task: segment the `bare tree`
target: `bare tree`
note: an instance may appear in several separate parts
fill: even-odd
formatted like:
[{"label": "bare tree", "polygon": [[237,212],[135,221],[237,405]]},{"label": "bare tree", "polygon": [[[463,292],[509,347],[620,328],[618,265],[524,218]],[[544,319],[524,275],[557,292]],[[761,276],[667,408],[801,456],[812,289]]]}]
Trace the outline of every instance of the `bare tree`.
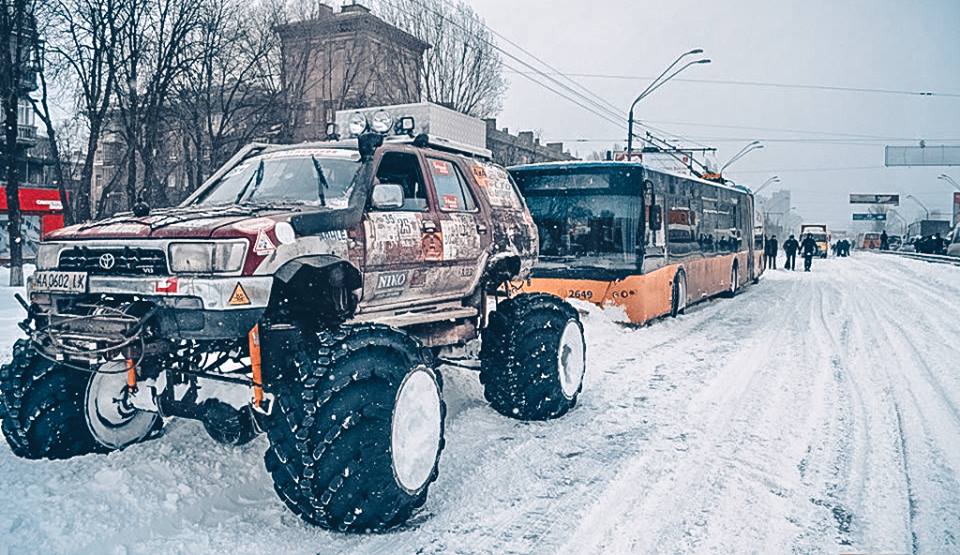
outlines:
[{"label": "bare tree", "polygon": [[376,5],[379,17],[433,46],[425,54],[421,79],[425,100],[450,106],[459,111],[480,118],[492,117],[500,111],[507,86],[503,74],[502,60],[494,47],[494,37],[478,14],[467,4],[461,0],[454,4],[446,0],[379,0]]},{"label": "bare tree", "polygon": [[[44,11],[46,21],[45,34],[44,68],[73,88],[79,115],[87,124],[86,146],[77,186],[74,219],[78,221],[88,220],[91,216],[90,196],[94,162],[110,113],[117,74],[120,6],[123,0],[49,0]],[[42,116],[50,134],[49,122]],[[50,110],[41,108],[48,116]]]},{"label": "bare tree", "polygon": [[21,216],[19,197],[19,159],[22,152],[18,135],[18,112],[20,100],[33,85],[32,52],[36,37],[34,14],[35,6],[30,0],[0,0],[0,103],[2,107],[4,126],[3,165],[6,178],[6,192],[8,223],[7,228],[10,253],[10,286],[23,286]]},{"label": "bare tree", "polygon": [[[59,136],[49,104],[48,74],[56,79],[59,67],[46,64],[42,41],[34,41],[34,56],[38,63],[39,99],[29,97],[34,112],[44,125],[49,144],[49,148],[55,184],[57,186],[63,208],[64,220],[67,225],[74,223],[74,216],[67,190],[68,185],[63,162],[61,155]],[[43,6],[38,14],[38,21],[49,24],[55,21],[51,14],[47,13]],[[47,28],[40,28],[37,35],[46,35]]]},{"label": "bare tree", "polygon": [[179,115],[184,164],[190,188],[194,189],[244,144],[266,131],[265,127],[276,120],[278,89],[272,87],[272,77],[267,60],[273,45],[270,34],[259,32],[251,17],[253,13],[243,0],[204,0],[191,43],[197,48],[192,57],[195,61],[178,80],[174,111]]},{"label": "bare tree", "polygon": [[[121,36],[119,42],[119,73],[115,90],[117,97],[117,117],[127,146],[126,197],[128,207],[132,208],[140,197],[154,204],[163,205],[167,203],[166,187],[156,177],[156,163],[160,156],[165,135],[165,118],[176,81],[184,74],[193,62],[194,46],[190,40],[199,20],[200,2],[177,0],[125,0],[119,8],[122,15]],[[142,162],[142,176],[138,172],[138,162]]]}]

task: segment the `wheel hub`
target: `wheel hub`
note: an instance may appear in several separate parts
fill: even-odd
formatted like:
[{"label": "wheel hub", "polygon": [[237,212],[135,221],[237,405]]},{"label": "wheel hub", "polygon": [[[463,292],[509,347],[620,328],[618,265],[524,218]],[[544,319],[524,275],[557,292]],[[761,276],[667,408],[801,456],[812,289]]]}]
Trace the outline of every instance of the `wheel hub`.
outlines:
[{"label": "wheel hub", "polygon": [[585,350],[582,332],[577,322],[572,320],[567,323],[560,339],[558,354],[558,369],[563,395],[568,399],[572,399],[579,389],[585,370]]},{"label": "wheel hub", "polygon": [[126,366],[124,361],[113,361],[103,365],[92,375],[86,391],[85,408],[86,420],[91,433],[98,442],[107,447],[114,449],[120,449],[143,439],[153,429],[159,414],[138,409],[132,402],[126,383]]},{"label": "wheel hub", "polygon": [[425,367],[420,367],[408,374],[399,388],[396,399],[392,421],[391,448],[394,473],[398,483],[403,489],[412,494],[420,491],[428,481],[434,469],[440,448],[441,428],[441,401],[438,386],[432,371]]}]

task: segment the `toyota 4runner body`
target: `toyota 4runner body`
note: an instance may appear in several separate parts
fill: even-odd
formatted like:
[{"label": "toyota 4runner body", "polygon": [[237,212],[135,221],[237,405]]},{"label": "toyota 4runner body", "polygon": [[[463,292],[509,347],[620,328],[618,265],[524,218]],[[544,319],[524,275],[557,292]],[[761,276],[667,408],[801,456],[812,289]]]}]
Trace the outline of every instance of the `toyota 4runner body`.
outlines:
[{"label": "toyota 4runner body", "polygon": [[[444,445],[444,407],[438,363],[476,351],[472,340],[483,337],[477,358],[486,399],[503,415],[527,420],[560,417],[576,403],[585,369],[585,344],[577,310],[556,297],[542,294],[507,295],[511,281],[524,279],[536,260],[538,241],[533,220],[509,175],[482,155],[436,144],[425,133],[413,138],[410,117],[384,129],[381,113],[375,133],[367,123],[358,138],[297,145],[248,145],[178,208],[152,210],[140,203],[132,213],[62,229],[48,236],[39,248],[36,273],[28,280],[24,330],[29,337],[16,343],[12,361],[0,368],[0,415],[3,435],[18,457],[55,459],[120,449],[160,435],[165,417],[197,418],[216,441],[239,446],[265,431],[269,446],[264,458],[276,491],[289,508],[310,523],[345,531],[384,530],[404,522],[424,502]],[[226,387],[247,388],[249,403],[231,403],[215,395]],[[388,129],[405,137],[385,137]]]}]

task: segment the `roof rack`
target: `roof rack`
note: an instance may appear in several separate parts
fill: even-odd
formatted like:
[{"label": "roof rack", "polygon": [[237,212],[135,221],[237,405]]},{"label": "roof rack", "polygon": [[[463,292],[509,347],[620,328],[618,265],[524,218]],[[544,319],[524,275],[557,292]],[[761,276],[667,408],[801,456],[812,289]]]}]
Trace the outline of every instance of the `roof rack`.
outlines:
[{"label": "roof rack", "polygon": [[439,105],[424,102],[411,104],[372,107],[355,110],[341,110],[336,112],[336,122],[328,126],[328,136],[335,137],[343,136],[353,138],[370,131],[383,134],[386,142],[402,142],[465,154],[488,159],[492,158],[492,152],[486,148],[486,125],[483,121]]}]

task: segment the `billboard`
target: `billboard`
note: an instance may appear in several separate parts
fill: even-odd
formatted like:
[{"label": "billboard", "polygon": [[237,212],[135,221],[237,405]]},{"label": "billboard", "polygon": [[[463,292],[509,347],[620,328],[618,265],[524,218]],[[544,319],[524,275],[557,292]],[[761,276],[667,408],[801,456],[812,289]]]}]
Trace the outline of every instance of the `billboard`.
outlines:
[{"label": "billboard", "polygon": [[899,206],[900,194],[850,194],[850,204],[879,204]]},{"label": "billboard", "polygon": [[886,221],[887,218],[885,213],[853,213],[853,221]]},{"label": "billboard", "polygon": [[956,225],[960,224],[960,192],[955,192],[953,198],[953,224]]},{"label": "billboard", "polygon": [[885,165],[889,167],[904,166],[953,166],[960,165],[960,146],[885,146]]}]

